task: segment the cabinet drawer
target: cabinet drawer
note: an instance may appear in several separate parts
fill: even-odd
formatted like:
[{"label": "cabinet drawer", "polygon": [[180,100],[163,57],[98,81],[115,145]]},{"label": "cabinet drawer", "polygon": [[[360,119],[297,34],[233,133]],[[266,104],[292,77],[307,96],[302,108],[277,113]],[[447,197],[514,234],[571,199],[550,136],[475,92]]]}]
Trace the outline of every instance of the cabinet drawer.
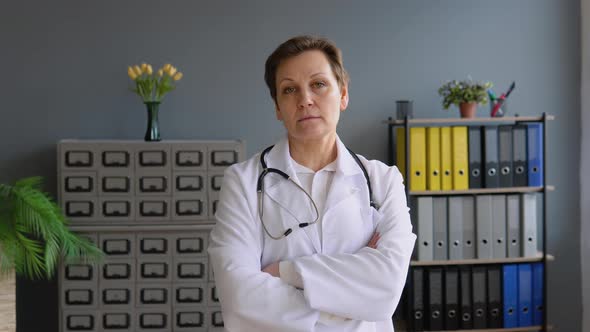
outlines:
[{"label": "cabinet drawer", "polygon": [[206,170],[207,161],[206,160],[206,144],[194,142],[196,143],[176,143],[172,144],[173,164],[173,169],[178,170]]},{"label": "cabinet drawer", "polygon": [[153,172],[148,172],[144,172],[136,173],[136,194],[139,196],[171,196],[171,174],[169,171]]},{"label": "cabinet drawer", "polygon": [[203,172],[173,172],[173,195],[194,194],[206,194],[206,188],[205,184],[207,180],[207,175]]},{"label": "cabinet drawer", "polygon": [[62,172],[60,176],[61,180],[61,190],[63,196],[72,195],[78,195],[80,194],[92,196],[97,196],[97,172],[76,172],[70,171],[68,172]]},{"label": "cabinet drawer", "polygon": [[106,233],[99,235],[99,240],[100,246],[103,251],[107,257],[118,258],[135,257],[135,237],[133,233]]},{"label": "cabinet drawer", "polygon": [[103,262],[102,267],[102,271],[101,280],[104,280],[112,282],[119,281],[127,282],[131,282],[135,280],[136,266],[134,259],[108,259]]},{"label": "cabinet drawer", "polygon": [[178,308],[174,310],[173,315],[173,330],[176,331],[204,332],[207,331],[207,324],[206,320],[207,312],[207,307],[202,307],[196,306],[191,308]]},{"label": "cabinet drawer", "polygon": [[190,195],[192,196],[180,197],[174,197],[173,202],[172,220],[203,220],[208,218],[207,209],[207,201],[205,195]]},{"label": "cabinet drawer", "polygon": [[106,332],[107,331],[129,332],[134,331],[134,318],[132,312],[128,311],[107,309],[101,312],[101,323],[102,331]]},{"label": "cabinet drawer", "polygon": [[81,331],[92,332],[96,332],[99,330],[98,326],[97,313],[93,310],[66,310],[62,312],[62,331],[69,332],[77,332]]},{"label": "cabinet drawer", "polygon": [[172,303],[174,307],[184,307],[203,306],[207,305],[206,296],[207,290],[204,283],[191,283],[181,284],[175,283],[173,286],[173,303]]},{"label": "cabinet drawer", "polygon": [[102,308],[134,308],[135,292],[135,286],[133,282],[110,281],[103,281],[100,283],[99,296],[99,306]]},{"label": "cabinet drawer", "polygon": [[138,307],[169,307],[172,300],[171,288],[170,284],[164,283],[138,283],[136,288],[137,290],[137,300],[136,302]]}]

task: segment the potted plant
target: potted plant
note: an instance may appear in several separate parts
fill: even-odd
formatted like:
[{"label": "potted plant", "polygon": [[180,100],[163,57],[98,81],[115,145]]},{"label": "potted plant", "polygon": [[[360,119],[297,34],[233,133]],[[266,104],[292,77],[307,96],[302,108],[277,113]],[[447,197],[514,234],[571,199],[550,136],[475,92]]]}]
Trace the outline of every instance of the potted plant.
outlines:
[{"label": "potted plant", "polygon": [[447,109],[453,104],[459,107],[461,116],[463,118],[470,118],[475,117],[478,104],[486,104],[488,101],[487,90],[492,87],[492,82],[475,82],[470,79],[469,80],[459,81],[455,80],[445,82],[438,90],[439,95],[443,97],[443,108]]},{"label": "potted plant", "polygon": [[30,279],[52,278],[62,259],[66,262],[79,261],[98,261],[102,256],[103,252],[88,240],[78,236],[70,231],[67,226],[67,222],[58,205],[41,189],[42,177],[29,177],[17,181],[11,185],[0,183],[0,299],[4,299],[1,307],[10,312],[0,312],[1,321],[0,330],[6,327],[14,329],[15,325],[15,308],[14,303],[4,303],[6,298],[15,299],[14,274]]}]

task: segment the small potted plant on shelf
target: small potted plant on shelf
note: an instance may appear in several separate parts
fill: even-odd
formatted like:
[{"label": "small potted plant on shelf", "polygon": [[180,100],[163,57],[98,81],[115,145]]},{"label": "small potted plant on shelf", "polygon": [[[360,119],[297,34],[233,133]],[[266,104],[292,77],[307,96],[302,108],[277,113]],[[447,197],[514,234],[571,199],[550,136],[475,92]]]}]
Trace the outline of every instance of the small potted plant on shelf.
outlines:
[{"label": "small potted plant on shelf", "polygon": [[487,104],[488,100],[487,94],[487,90],[492,87],[492,82],[475,82],[470,79],[469,80],[459,81],[455,80],[445,82],[438,90],[439,95],[443,97],[443,108],[448,110],[451,105],[455,105],[459,107],[461,116],[463,118],[470,118],[475,117],[478,104]]},{"label": "small potted plant on shelf", "polygon": [[14,329],[16,324],[15,301],[15,274],[30,279],[52,278],[62,259],[66,262],[98,261],[102,258],[103,252],[86,239],[78,236],[68,229],[66,220],[57,204],[41,188],[42,177],[29,177],[17,181],[11,185],[0,183],[0,297],[2,304],[0,312],[0,330]]}]

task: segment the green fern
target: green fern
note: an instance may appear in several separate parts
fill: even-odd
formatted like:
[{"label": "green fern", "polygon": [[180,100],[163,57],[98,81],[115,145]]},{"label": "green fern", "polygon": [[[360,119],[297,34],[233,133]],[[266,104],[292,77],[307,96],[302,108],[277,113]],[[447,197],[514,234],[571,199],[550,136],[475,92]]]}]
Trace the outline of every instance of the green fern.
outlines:
[{"label": "green fern", "polygon": [[85,238],[79,237],[68,229],[66,221],[58,205],[52,200],[50,195],[41,190],[42,177],[30,177],[19,180],[13,185],[0,184],[0,273],[5,273],[14,269],[17,274],[31,279],[48,278],[52,277],[61,258],[67,262],[78,261],[97,261],[103,257],[102,251]]}]

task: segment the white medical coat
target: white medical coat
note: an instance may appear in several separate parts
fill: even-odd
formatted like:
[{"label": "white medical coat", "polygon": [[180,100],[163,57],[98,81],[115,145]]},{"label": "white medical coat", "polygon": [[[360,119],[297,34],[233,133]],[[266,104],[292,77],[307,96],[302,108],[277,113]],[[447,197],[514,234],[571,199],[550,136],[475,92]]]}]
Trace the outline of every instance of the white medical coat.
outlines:
[{"label": "white medical coat", "polygon": [[[321,224],[323,236],[320,241],[315,225],[300,229],[297,224],[315,220],[315,211],[306,195],[292,183],[276,175],[265,176],[264,219],[267,229],[275,236],[282,234],[287,228],[293,228],[293,233],[280,240],[273,240],[264,231],[259,217],[256,184],[262,170],[259,153],[246,161],[229,167],[225,172],[216,215],[217,222],[210,236],[209,252],[227,331],[249,331],[386,332],[393,331],[392,315],[400,299],[416,237],[413,233],[406,201],[402,177],[398,169],[374,160],[369,161],[359,156],[369,175],[375,200],[379,206],[378,211],[369,206],[368,188],[361,169],[338,137],[336,169],[328,194]],[[260,271],[268,264],[289,259],[303,280],[304,290],[295,288],[282,280]],[[281,169],[296,180],[296,174],[291,164],[288,142],[285,137],[265,157],[268,167]],[[376,230],[381,237],[375,250],[365,246]],[[348,319],[328,321],[320,318],[320,311]]]}]

